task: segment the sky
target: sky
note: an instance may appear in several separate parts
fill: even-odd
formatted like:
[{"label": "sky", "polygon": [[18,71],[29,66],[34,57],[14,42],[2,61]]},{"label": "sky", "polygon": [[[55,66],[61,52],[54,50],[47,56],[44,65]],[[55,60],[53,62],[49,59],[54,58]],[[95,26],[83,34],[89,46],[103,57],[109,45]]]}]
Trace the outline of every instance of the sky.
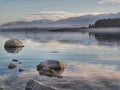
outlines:
[{"label": "sky", "polygon": [[0,0],[0,24],[1,24],[13,21],[21,21],[25,20],[29,21],[39,19],[44,19],[57,20],[66,18],[71,17],[79,16],[87,14],[91,14],[110,13],[115,13],[120,12],[120,0]]}]

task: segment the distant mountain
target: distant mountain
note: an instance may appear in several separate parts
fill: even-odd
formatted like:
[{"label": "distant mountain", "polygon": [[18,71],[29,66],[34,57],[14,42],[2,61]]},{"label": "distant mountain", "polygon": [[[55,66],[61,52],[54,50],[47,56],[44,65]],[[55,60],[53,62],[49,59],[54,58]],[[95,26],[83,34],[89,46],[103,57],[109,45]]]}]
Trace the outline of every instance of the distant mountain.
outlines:
[{"label": "distant mountain", "polygon": [[0,26],[3,27],[39,27],[49,25],[53,23],[53,21],[47,20],[36,20],[32,21],[29,21],[31,22],[25,21],[19,21],[6,23]]},{"label": "distant mountain", "polygon": [[115,13],[117,14],[106,14],[92,15],[86,15],[78,17],[74,17],[62,20],[57,21],[57,23],[64,23],[70,25],[82,26],[85,27],[83,26],[88,26],[90,24],[94,23],[98,20],[100,19],[111,18],[120,18],[120,13]]},{"label": "distant mountain", "polygon": [[36,20],[28,22],[26,21],[19,21],[6,23],[0,26],[3,27],[85,27],[89,25],[90,24],[94,23],[98,20],[100,19],[111,18],[120,18],[120,13],[113,13],[115,14],[111,13],[110,14],[106,14],[92,15],[88,14],[90,15],[85,15],[77,17],[72,17],[60,20],[54,21],[43,19],[45,20]]}]

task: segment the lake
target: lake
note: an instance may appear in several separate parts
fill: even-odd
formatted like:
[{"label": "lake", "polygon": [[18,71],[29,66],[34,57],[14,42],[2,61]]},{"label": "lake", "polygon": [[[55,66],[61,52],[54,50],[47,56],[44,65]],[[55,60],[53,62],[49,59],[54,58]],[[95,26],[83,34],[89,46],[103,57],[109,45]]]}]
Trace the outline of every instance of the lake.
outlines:
[{"label": "lake", "polygon": [[[23,30],[19,31],[8,31],[10,30],[4,31],[0,31],[0,76],[3,77],[7,75],[11,76],[15,76],[25,72],[19,72],[19,69],[24,69],[26,73],[30,71],[31,70],[36,70],[36,67],[40,62],[48,60],[56,60],[63,61],[67,66],[63,74],[63,76],[73,76],[88,77],[92,78],[93,77],[97,77],[114,78],[118,79],[120,75],[120,28],[102,28],[100,29],[85,29],[85,31],[82,30],[74,32],[70,32],[66,31],[67,32],[53,31],[54,32],[46,31],[38,31],[32,32],[28,30],[26,31]],[[11,38],[16,38],[21,40],[25,46],[25,47],[12,50],[10,49],[5,49],[4,46],[5,41],[10,39]],[[11,63],[14,63],[18,66],[14,69],[8,69],[8,65]],[[12,59],[18,59],[20,63],[12,61]]]}]

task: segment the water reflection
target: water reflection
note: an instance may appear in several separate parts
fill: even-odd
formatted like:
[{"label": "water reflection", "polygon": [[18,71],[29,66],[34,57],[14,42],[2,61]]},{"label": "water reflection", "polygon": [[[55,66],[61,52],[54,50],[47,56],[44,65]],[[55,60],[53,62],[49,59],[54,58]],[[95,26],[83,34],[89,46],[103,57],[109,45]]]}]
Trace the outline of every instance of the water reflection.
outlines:
[{"label": "water reflection", "polygon": [[[12,54],[7,54],[3,51],[0,49],[1,51],[0,56],[0,75],[3,74],[11,74],[11,72],[16,72],[13,70],[19,70],[20,74],[19,73],[20,77],[17,77],[13,82],[13,78],[8,78],[6,82],[6,86],[8,86],[12,88],[17,86],[21,89],[23,81],[27,81],[32,78],[41,77],[38,75],[48,75],[54,76],[58,75],[59,77],[62,73],[62,76],[80,77],[83,77],[79,79],[82,80],[82,78],[88,78],[96,81],[97,82],[93,83],[85,81],[81,81],[84,85],[85,87],[83,88],[87,88],[86,87],[85,85],[92,84],[95,86],[94,89],[97,90],[95,87],[99,86],[103,88],[100,90],[108,90],[109,85],[110,86],[114,86],[112,87],[115,88],[110,90],[120,90],[120,82],[115,81],[120,79],[120,50],[114,45],[118,45],[119,48],[120,37],[120,33],[113,33],[103,32],[105,33],[97,32],[87,32],[83,33],[79,32],[33,32],[30,31],[26,32],[23,31],[19,32],[10,32],[10,30],[8,34],[8,32],[0,32],[0,36],[7,38],[17,37],[23,41],[23,43],[27,44],[25,48],[22,53],[14,55]],[[26,70],[31,68],[35,69],[36,65],[41,61],[47,60],[49,59],[53,59],[58,60],[58,59],[67,63],[67,67],[64,72],[64,69],[54,70],[55,69],[50,70],[47,74],[43,71],[39,71],[39,74],[38,73],[36,70],[32,70],[29,72]],[[6,68],[10,62],[11,58],[15,58],[22,61],[19,61],[23,64],[19,64],[19,62],[15,62],[17,60],[13,60],[16,65],[18,67],[14,69],[9,71],[1,70],[2,69]],[[21,51],[22,49],[9,48],[7,49],[5,48],[6,51],[10,53],[17,53]],[[101,45],[110,46],[107,44],[105,43],[108,43],[116,48],[112,48],[101,46],[100,47],[100,43]],[[100,78],[108,79],[109,80],[97,80]],[[3,44],[5,40],[0,38],[0,42],[3,40]],[[115,89],[116,85],[118,85],[119,89]],[[11,82],[12,80],[12,83],[8,83],[8,81]],[[48,82],[48,79],[46,79],[46,82]],[[109,79],[114,79],[113,81]],[[78,84],[76,80],[76,85]],[[4,79],[4,76],[1,78]],[[3,46],[2,44],[2,48],[4,48]],[[40,80],[43,81],[45,80]],[[108,81],[107,83],[105,82]],[[15,89],[18,90],[20,89]]]},{"label": "water reflection", "polygon": [[[74,60],[79,62],[80,61],[91,63],[99,64],[103,64],[116,65],[120,70],[119,62],[120,64],[119,58],[120,52],[118,46],[119,48],[120,36],[120,32],[113,32],[115,33],[105,32],[103,33],[102,31],[100,32],[93,31],[89,32],[87,31],[83,33],[79,32],[51,32],[47,31],[43,32],[38,31],[34,32],[28,31],[10,31],[4,32],[0,32],[0,41],[1,45],[0,48],[2,48],[0,58],[1,59],[0,68],[7,67],[8,64],[7,64],[10,59],[15,58],[21,60],[22,64],[18,65],[25,68],[33,68],[40,61],[51,59],[59,60],[64,61],[69,61]],[[4,49],[4,43],[7,39],[11,38],[15,38],[14,37],[22,40],[23,42],[26,46],[24,50],[23,49],[22,47],[18,48],[5,48],[5,50],[9,53],[19,53],[21,50],[22,52],[22,53],[14,55],[12,54],[5,54],[7,53],[3,50],[2,49]],[[58,74],[59,75],[63,73],[65,71],[63,70],[53,70],[50,72],[54,73],[54,72]],[[110,48],[109,46],[111,46],[116,47],[114,48]],[[106,46],[108,46],[109,47],[103,47]],[[108,44],[105,43],[110,43]],[[103,45],[103,46],[99,46],[102,45]]]},{"label": "water reflection", "polygon": [[120,33],[99,33],[93,32],[95,33],[89,33],[90,36],[94,36],[95,37],[97,41],[102,42],[116,42],[116,43],[120,42]]},{"label": "water reflection", "polygon": [[38,70],[40,76],[41,75],[42,75],[50,77],[61,77],[62,73],[63,75],[64,69],[65,68],[60,68],[62,69],[52,69],[42,70]]},{"label": "water reflection", "polygon": [[[84,34],[81,30],[74,32],[76,31],[72,32],[65,32],[59,31],[61,32],[57,31],[58,32],[51,31],[53,32],[49,31],[43,31],[45,32],[40,31],[37,31],[33,32],[28,30],[26,31],[23,30],[19,31],[11,31],[3,32],[5,31],[0,32],[1,36],[9,38],[13,38],[13,36],[22,40],[30,39],[31,40],[37,42],[44,43],[48,43],[52,41],[57,41],[61,43],[66,43],[70,44],[74,43],[88,45],[98,44],[101,45],[108,45],[105,43],[109,43],[109,47],[111,44],[112,46],[117,45],[119,45],[120,39],[120,33],[119,29],[112,28],[114,29],[110,30],[112,29],[109,30],[103,29],[88,30],[90,29],[84,31]],[[117,32],[114,32],[115,31]]]},{"label": "water reflection", "polygon": [[14,47],[12,48],[8,47],[4,47],[5,50],[9,53],[14,53],[15,54],[20,52],[21,50],[22,52],[23,47]]}]

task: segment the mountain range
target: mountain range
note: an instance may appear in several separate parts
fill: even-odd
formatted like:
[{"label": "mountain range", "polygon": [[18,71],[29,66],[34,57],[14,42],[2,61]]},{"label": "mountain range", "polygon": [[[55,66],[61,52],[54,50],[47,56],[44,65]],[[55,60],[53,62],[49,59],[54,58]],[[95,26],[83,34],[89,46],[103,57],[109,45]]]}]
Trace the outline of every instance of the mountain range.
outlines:
[{"label": "mountain range", "polygon": [[80,16],[78,17],[72,17],[68,18],[55,21],[45,19],[39,20],[35,20],[27,22],[29,21],[17,21],[6,23],[1,25],[0,27],[85,27],[89,25],[89,24],[93,24],[94,23],[98,20],[100,19],[111,18],[120,18],[120,12],[118,13],[114,13],[104,14],[92,15],[92,14]]}]

